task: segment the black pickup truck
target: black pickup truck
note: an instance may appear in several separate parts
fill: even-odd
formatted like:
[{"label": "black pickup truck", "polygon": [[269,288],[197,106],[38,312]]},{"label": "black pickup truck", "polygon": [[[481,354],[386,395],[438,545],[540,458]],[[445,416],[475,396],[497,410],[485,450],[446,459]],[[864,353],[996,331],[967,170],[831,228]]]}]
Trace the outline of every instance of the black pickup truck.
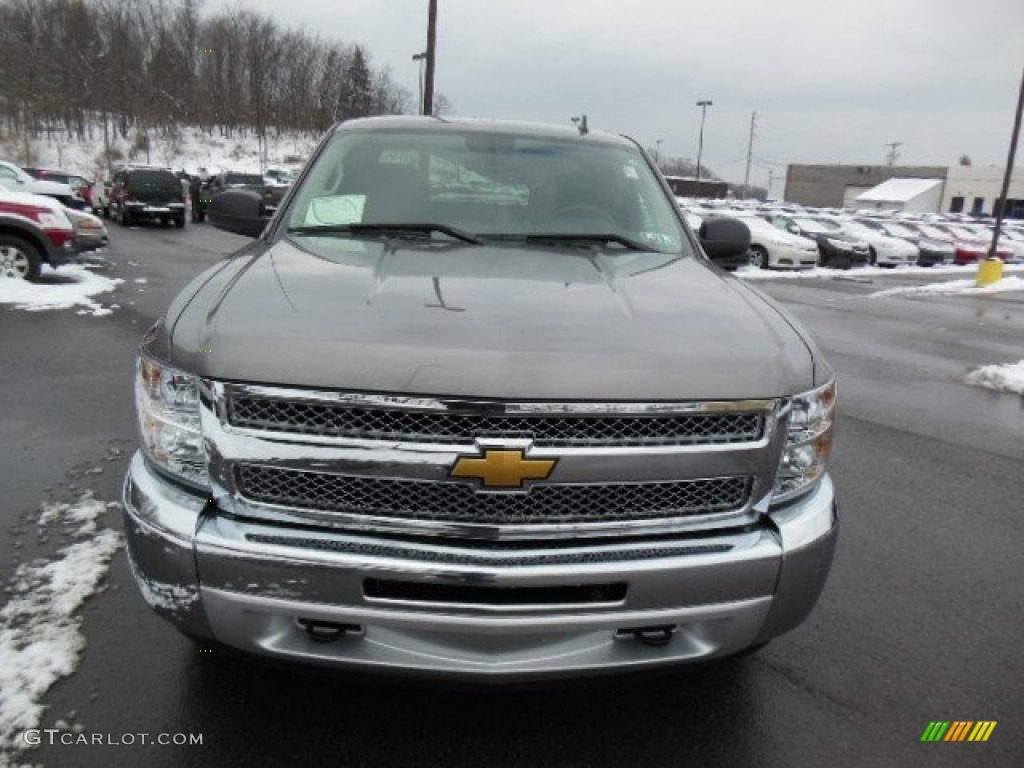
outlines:
[{"label": "black pickup truck", "polygon": [[226,171],[208,178],[200,184],[193,183],[191,191],[192,207],[192,222],[201,222],[205,220],[210,201],[228,189],[246,189],[258,192],[262,195],[267,211],[272,214],[280,203],[288,187],[280,185],[267,185],[260,174]]}]

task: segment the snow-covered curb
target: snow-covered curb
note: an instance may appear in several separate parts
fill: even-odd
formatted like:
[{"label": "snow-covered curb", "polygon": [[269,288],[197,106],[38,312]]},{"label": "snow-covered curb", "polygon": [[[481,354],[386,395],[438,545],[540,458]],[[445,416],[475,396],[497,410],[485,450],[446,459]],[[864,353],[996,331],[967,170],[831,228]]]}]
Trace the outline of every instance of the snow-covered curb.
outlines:
[{"label": "snow-covered curb", "polygon": [[111,291],[124,280],[117,278],[109,278],[95,274],[82,265],[68,265],[60,267],[58,272],[44,265],[43,270],[44,277],[55,275],[60,278],[71,278],[74,282],[47,282],[31,283],[19,279],[0,278],[0,304],[15,304],[16,309],[35,311],[67,309],[77,306],[83,306],[77,313],[98,316],[112,314],[112,308],[106,308],[91,298],[97,295]]},{"label": "snow-covered curb", "polygon": [[1003,392],[1009,392],[1024,395],[1024,359],[1019,362],[1012,364],[983,366],[969,373],[965,378],[968,384]]},{"label": "snow-covered curb", "polygon": [[889,289],[869,294],[873,298],[898,296],[933,295],[982,295],[1024,290],[1024,279],[1016,276],[1010,276],[985,286],[977,286],[976,281],[972,279],[949,281],[917,286],[906,286]]},{"label": "snow-covered curb", "polygon": [[4,752],[24,750],[27,746],[22,737],[25,729],[38,728],[45,708],[40,699],[57,680],[74,672],[86,643],[81,628],[82,619],[74,613],[98,589],[107,572],[110,560],[121,545],[121,536],[113,530],[99,528],[97,524],[108,508],[117,506],[115,502],[103,503],[86,491],[75,504],[45,504],[37,522],[40,528],[69,530],[72,542],[61,549],[52,561],[39,560],[19,565],[7,589],[10,599],[0,612],[0,766],[8,764]]}]

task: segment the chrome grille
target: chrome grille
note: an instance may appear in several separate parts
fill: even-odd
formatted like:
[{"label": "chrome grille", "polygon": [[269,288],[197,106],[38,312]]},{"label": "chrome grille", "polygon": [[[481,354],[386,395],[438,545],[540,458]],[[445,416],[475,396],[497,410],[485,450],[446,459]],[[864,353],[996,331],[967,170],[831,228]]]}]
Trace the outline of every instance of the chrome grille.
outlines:
[{"label": "chrome grille", "polygon": [[685,518],[738,511],[748,502],[753,478],[741,476],[661,482],[601,484],[555,484],[534,486],[526,493],[480,493],[470,484],[451,482],[432,482],[340,475],[280,468],[255,464],[241,464],[234,467],[238,492],[252,501],[324,512],[382,518],[499,525],[611,522],[629,520]]},{"label": "chrome grille", "polygon": [[403,442],[472,445],[476,438],[531,439],[536,447],[616,447],[666,445],[707,445],[749,442],[761,439],[765,421],[763,412],[730,412],[635,415],[594,415],[553,412],[534,415],[517,415],[364,407],[342,404],[307,402],[234,394],[229,402],[229,422],[237,427],[299,434]]}]

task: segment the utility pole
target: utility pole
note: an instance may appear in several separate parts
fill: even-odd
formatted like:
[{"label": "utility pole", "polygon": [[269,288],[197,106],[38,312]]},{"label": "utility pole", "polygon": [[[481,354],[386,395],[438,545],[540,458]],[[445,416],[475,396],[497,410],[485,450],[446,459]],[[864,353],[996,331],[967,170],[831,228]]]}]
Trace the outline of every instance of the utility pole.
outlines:
[{"label": "utility pole", "polygon": [[436,32],[437,0],[429,0],[428,25],[428,34],[426,54],[426,73],[423,97],[422,114],[428,116],[433,114],[434,88],[436,45]]},{"label": "utility pole", "polygon": [[703,136],[706,113],[706,108],[713,105],[712,100],[701,100],[695,103],[701,110],[701,119],[698,148],[696,180],[700,182],[701,176],[701,165],[703,142]]},{"label": "utility pole", "polygon": [[746,199],[749,195],[749,178],[752,156],[752,151],[753,141],[755,137],[755,131],[757,114],[755,110],[752,114],[749,134],[745,173],[743,187],[743,198]]},{"label": "utility pole", "polygon": [[887,164],[892,167],[900,156],[900,153],[896,152],[898,147],[902,146],[903,142],[892,142],[885,145],[890,147],[890,151],[887,155]]},{"label": "utility pole", "polygon": [[1019,96],[1006,167],[1000,197],[997,202],[996,220],[991,243],[988,254],[988,258],[995,258],[1003,220],[1007,206],[1007,196],[1015,159],[1016,147],[1019,139],[1022,117],[1024,110],[1024,71],[1023,69]]}]

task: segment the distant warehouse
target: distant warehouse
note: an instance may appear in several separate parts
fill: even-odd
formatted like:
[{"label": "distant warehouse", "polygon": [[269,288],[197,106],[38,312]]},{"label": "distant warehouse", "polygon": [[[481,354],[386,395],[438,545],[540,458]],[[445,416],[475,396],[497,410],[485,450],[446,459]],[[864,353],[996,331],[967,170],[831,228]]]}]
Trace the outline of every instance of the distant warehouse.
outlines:
[{"label": "distant warehouse", "polygon": [[[947,166],[791,165],[787,167],[784,198],[786,202],[819,207],[891,210],[921,212],[958,212],[993,216],[998,207],[1004,169],[996,167]],[[1005,216],[1024,219],[1024,168],[1014,168],[1006,203]]]}]

